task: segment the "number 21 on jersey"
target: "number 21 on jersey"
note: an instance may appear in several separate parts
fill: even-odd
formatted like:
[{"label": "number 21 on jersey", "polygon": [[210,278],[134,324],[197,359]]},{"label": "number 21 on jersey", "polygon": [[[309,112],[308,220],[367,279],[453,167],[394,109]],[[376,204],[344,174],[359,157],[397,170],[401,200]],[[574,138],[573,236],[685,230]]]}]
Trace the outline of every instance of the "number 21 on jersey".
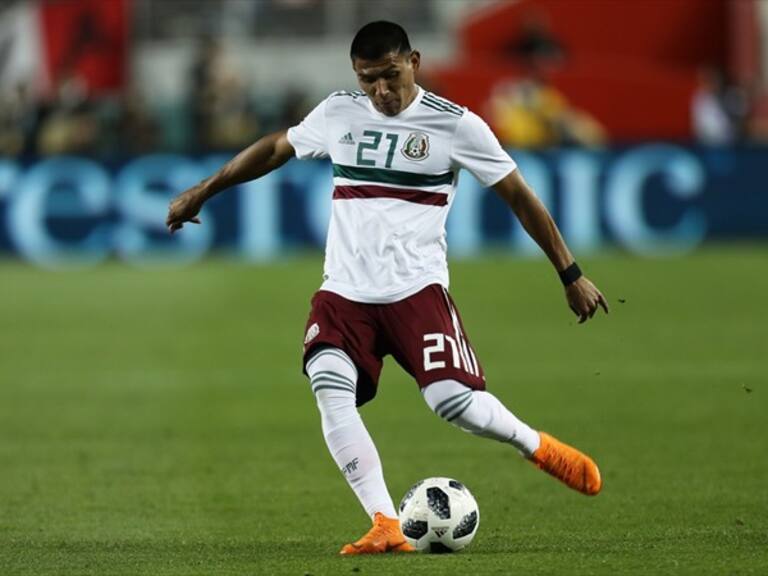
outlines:
[{"label": "number 21 on jersey", "polygon": [[428,371],[447,367],[449,363],[454,368],[463,370],[475,376],[479,376],[479,367],[473,350],[461,336],[456,337],[441,333],[430,333],[423,336],[424,345],[423,354],[424,370]]},{"label": "number 21 on jersey", "polygon": [[388,141],[388,146],[384,168],[391,168],[398,141],[398,135],[393,133],[382,134],[382,132],[371,130],[364,130],[363,136],[372,140],[359,142],[357,152],[357,165],[362,166],[376,166],[376,161],[370,157],[366,157],[366,152],[370,152],[377,151],[382,141],[382,137]]}]

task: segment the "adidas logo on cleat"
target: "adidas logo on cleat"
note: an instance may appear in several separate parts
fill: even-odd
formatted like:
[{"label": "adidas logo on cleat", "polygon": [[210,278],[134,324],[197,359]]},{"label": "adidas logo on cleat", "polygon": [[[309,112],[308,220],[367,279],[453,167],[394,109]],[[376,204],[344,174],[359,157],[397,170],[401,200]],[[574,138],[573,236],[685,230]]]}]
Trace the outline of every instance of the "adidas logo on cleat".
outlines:
[{"label": "adidas logo on cleat", "polygon": [[339,141],[340,145],[341,144],[355,145],[355,141],[351,133],[352,132],[347,132]]}]

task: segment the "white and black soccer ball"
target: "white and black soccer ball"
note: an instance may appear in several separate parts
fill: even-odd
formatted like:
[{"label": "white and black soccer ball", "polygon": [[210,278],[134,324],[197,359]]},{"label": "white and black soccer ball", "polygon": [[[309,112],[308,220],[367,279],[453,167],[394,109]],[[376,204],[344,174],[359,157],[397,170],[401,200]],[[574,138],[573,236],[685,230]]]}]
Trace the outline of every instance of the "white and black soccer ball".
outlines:
[{"label": "white and black soccer ball", "polygon": [[410,488],[401,500],[399,507],[399,519],[403,533],[408,542],[420,551],[434,553],[453,552],[465,548],[473,539],[477,531],[480,519],[479,508],[475,499],[467,488],[459,482],[449,478],[435,477],[420,481]]}]

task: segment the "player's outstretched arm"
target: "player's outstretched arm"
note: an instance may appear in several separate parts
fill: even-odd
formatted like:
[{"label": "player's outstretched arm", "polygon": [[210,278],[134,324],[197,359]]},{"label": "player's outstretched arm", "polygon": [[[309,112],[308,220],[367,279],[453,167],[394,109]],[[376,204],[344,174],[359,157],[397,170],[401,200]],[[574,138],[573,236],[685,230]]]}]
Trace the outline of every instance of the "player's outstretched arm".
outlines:
[{"label": "player's outstretched arm", "polygon": [[294,149],[288,140],[284,130],[264,136],[253,144],[242,151],[213,175],[175,197],[170,204],[166,224],[171,234],[182,228],[185,222],[201,223],[197,216],[204,203],[214,195],[232,186],[258,178],[278,168],[295,155]]},{"label": "player's outstretched arm", "polygon": [[[549,212],[527,184],[517,168],[495,185],[494,189],[511,208],[529,235],[533,238],[546,254],[559,273],[566,271],[574,262],[573,258]],[[579,318],[579,323],[583,323],[594,315],[599,306],[608,312],[608,305],[604,296],[586,276],[580,276],[566,285],[565,290],[567,302],[572,310]]]}]

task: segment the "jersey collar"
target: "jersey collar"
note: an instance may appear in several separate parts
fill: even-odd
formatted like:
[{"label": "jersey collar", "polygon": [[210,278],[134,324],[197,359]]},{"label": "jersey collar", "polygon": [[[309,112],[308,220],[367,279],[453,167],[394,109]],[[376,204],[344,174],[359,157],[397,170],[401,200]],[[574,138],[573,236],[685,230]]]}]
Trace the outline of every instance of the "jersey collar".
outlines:
[{"label": "jersey collar", "polygon": [[417,93],[413,101],[403,110],[395,116],[388,116],[378,111],[374,106],[370,98],[368,98],[368,106],[370,111],[378,118],[383,119],[400,120],[406,118],[413,113],[423,97],[425,91],[418,85],[416,85]]}]

